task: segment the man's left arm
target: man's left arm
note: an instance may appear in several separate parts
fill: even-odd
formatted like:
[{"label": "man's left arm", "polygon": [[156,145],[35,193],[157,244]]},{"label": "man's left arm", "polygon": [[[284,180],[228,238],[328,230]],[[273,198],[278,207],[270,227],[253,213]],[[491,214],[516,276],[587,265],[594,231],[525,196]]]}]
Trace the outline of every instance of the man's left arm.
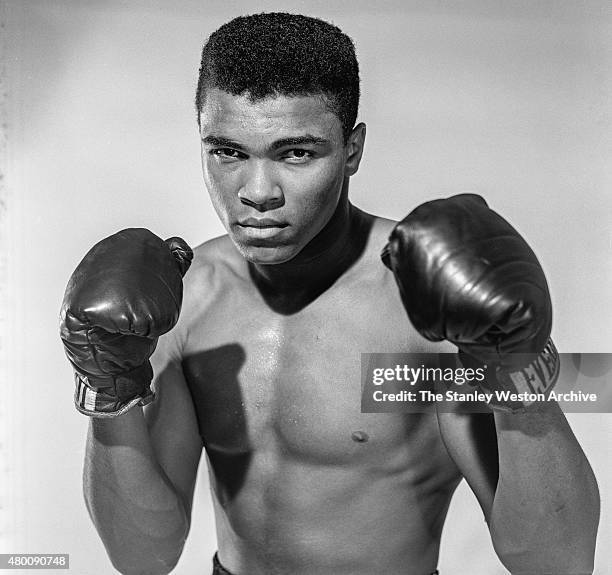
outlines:
[{"label": "man's left arm", "polygon": [[547,401],[521,413],[514,414],[499,412],[494,414],[498,448],[499,476],[490,514],[489,527],[495,549],[502,562],[513,574],[526,573],[592,573],[599,514],[599,494],[594,474],[564,415],[556,403]]},{"label": "man's left arm", "polygon": [[483,198],[474,194],[462,194],[421,204],[396,225],[382,254],[383,262],[395,275],[402,301],[414,328],[431,342],[446,340],[458,348],[460,361],[466,372],[483,370],[484,377],[473,382],[489,394],[493,414],[442,413],[438,405],[438,420],[446,446],[473,490],[484,510],[497,554],[512,574],[591,574],[600,506],[597,488],[591,468],[558,406],[552,403],[529,404],[534,391],[546,395],[560,374],[559,357],[550,338],[552,323],[552,304],[544,272],[531,248],[511,224],[489,207]]},{"label": "man's left arm", "polygon": [[438,418],[443,439],[450,453],[479,501],[488,524],[493,544],[500,561],[513,574],[592,574],[595,544],[599,515],[599,496],[594,474],[564,415],[556,404],[552,402],[530,408],[525,413],[465,414],[440,412]]}]

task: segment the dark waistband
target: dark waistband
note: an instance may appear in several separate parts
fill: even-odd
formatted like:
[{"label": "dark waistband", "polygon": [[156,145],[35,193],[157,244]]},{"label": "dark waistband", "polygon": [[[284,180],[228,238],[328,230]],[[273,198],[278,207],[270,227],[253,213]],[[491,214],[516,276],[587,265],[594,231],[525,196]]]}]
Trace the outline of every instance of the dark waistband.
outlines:
[{"label": "dark waistband", "polygon": [[[212,575],[232,575],[232,573],[223,567],[220,562],[218,558],[218,554],[216,552],[213,558],[213,571]],[[439,571],[436,570],[429,575],[439,575]]]},{"label": "dark waistband", "polygon": [[222,566],[218,558],[218,554],[216,552],[213,558],[213,571],[212,575],[232,575],[231,573]]}]

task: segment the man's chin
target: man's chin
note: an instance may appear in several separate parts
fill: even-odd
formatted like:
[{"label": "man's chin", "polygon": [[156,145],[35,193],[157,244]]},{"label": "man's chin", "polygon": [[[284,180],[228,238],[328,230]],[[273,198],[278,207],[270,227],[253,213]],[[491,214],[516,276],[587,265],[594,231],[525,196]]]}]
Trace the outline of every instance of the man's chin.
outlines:
[{"label": "man's chin", "polygon": [[286,263],[295,257],[299,253],[299,249],[295,246],[255,246],[242,244],[235,242],[236,247],[242,256],[249,262],[253,264],[264,265],[273,265]]}]

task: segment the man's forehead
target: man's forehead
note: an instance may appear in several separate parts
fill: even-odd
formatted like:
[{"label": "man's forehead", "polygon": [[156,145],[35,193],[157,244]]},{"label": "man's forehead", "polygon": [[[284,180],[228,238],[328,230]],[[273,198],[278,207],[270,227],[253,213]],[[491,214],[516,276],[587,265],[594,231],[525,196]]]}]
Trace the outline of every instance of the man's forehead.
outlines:
[{"label": "man's forehead", "polygon": [[294,96],[276,95],[254,100],[250,98],[248,94],[234,95],[217,88],[208,90],[200,114],[201,133],[203,137],[211,134],[228,137],[239,134],[247,135],[254,134],[273,137],[284,136],[294,136],[307,133],[334,140],[342,137],[342,127],[339,118],[330,109],[329,104],[324,96],[316,95]]}]

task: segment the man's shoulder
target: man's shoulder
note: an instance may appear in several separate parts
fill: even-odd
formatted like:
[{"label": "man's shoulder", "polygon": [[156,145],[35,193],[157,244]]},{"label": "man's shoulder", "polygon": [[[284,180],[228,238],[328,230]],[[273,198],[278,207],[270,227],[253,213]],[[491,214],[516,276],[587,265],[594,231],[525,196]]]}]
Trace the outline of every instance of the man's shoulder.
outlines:
[{"label": "man's shoulder", "polygon": [[216,285],[219,289],[229,281],[240,281],[244,272],[245,263],[227,234],[206,241],[193,249],[194,255],[192,264],[184,279],[185,295],[195,292],[201,295],[203,286],[207,286],[205,292],[213,296]]},{"label": "man's shoulder", "polygon": [[204,276],[224,271],[228,272],[237,271],[244,264],[244,260],[240,255],[228,235],[215,237],[200,244],[193,249],[194,255],[192,265],[189,271],[189,275],[194,276]]},{"label": "man's shoulder", "polygon": [[363,251],[359,260],[359,264],[355,270],[359,272],[361,282],[370,276],[374,279],[379,279],[386,275],[384,270],[388,271],[382,263],[380,256],[383,249],[388,241],[390,234],[397,222],[390,219],[365,213],[363,213],[364,219],[366,223],[367,235]]},{"label": "man's shoulder", "polygon": [[372,220],[371,237],[375,243],[384,245],[388,240],[389,235],[398,222],[395,220],[379,216],[371,215]]}]

